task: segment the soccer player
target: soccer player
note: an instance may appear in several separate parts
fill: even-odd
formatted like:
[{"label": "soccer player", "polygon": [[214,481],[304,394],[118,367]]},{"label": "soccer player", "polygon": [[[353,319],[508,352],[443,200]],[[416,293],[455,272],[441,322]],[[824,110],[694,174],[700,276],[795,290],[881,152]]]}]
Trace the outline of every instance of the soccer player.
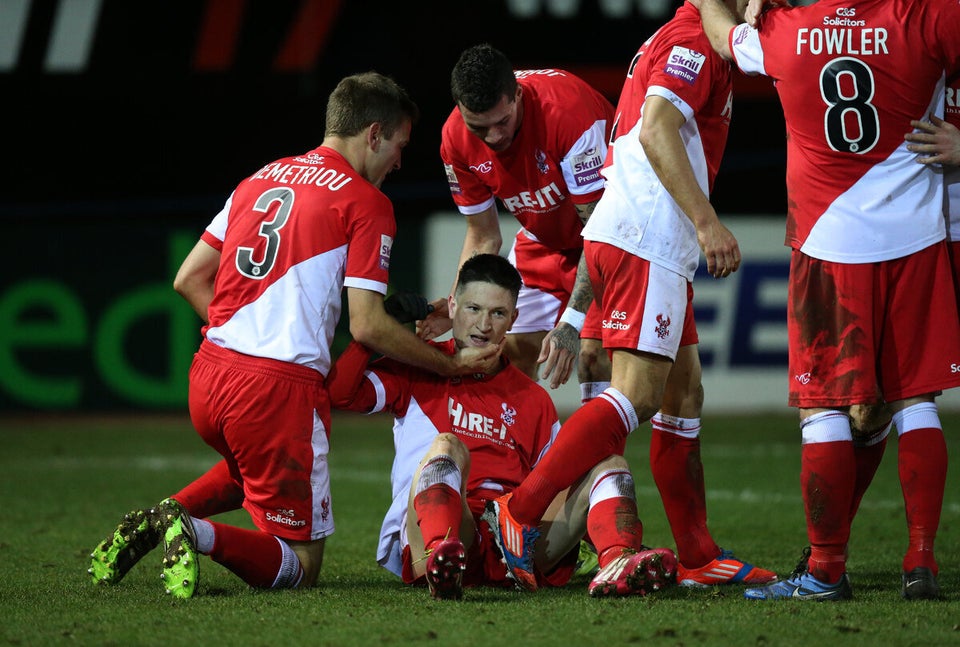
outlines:
[{"label": "soccer player", "polygon": [[960,7],[955,0],[822,1],[801,8],[772,7],[760,16],[757,28],[739,24],[717,0],[693,0],[700,8],[704,28],[716,50],[748,74],[763,74],[775,80],[788,132],[787,169],[788,209],[786,243],[792,251],[788,312],[790,383],[789,404],[799,409],[802,441],[800,476],[810,551],[805,567],[783,582],[744,591],[749,599],[841,600],[853,596],[846,567],[849,532],[865,479],[848,419],[849,407],[887,402],[898,433],[898,462],[910,541],[902,561],[902,596],[908,599],[931,598],[939,594],[934,543],[940,519],[946,476],[946,447],[934,397],[960,382],[950,363],[960,355],[960,326],[944,225],[942,175],[915,161],[903,138],[913,122],[928,114],[943,115],[944,79],[960,69]]},{"label": "soccer player", "polygon": [[[720,279],[739,269],[741,259],[737,240],[719,220],[708,198],[725,147],[732,106],[731,65],[713,52],[700,27],[696,9],[685,4],[666,25],[640,47],[631,63],[616,111],[616,127],[604,170],[606,188],[583,232],[585,254],[595,297],[599,298],[604,348],[612,354],[612,385],[569,417],[550,453],[512,494],[495,501],[496,524],[521,580],[531,563],[521,544],[511,538],[537,534],[536,526],[550,501],[601,457],[622,450],[629,432],[652,417],[651,466],[679,550],[678,582],[693,586],[733,583],[766,583],[776,580],[776,574],[742,561],[717,546],[706,527],[706,509],[698,431],[702,393],[696,329],[692,309],[692,283],[702,249],[710,274]],[[697,419],[656,413],[665,405],[680,411],[693,406]],[[687,393],[695,402],[677,402],[677,393]]]},{"label": "soccer player", "polygon": [[[485,372],[450,379],[384,358],[367,365],[372,353],[354,340],[336,362],[328,380],[333,407],[365,412],[389,412],[395,416],[393,429],[396,452],[391,474],[394,499],[382,525],[377,561],[407,583],[426,582],[433,598],[460,599],[464,586],[514,586],[481,516],[488,501],[512,490],[549,450],[560,424],[549,393],[506,360]],[[588,530],[598,549],[601,569],[587,588],[592,596],[646,595],[674,581],[676,559],[671,549],[647,549],[641,544],[643,528],[637,515],[634,482],[623,456],[612,455],[598,462],[581,481],[554,499],[544,519],[545,532],[533,549],[535,568],[525,588],[565,585],[573,572],[581,536]],[[428,343],[448,354],[464,348],[498,346],[518,316],[516,304],[522,278],[508,260],[496,254],[479,254],[466,259],[459,272],[457,286],[448,303],[453,329],[452,340]]]},{"label": "soccer player", "polygon": [[[515,366],[537,381],[539,362],[552,389],[567,381],[577,360],[582,400],[589,400],[609,383],[609,362],[600,345],[599,318],[590,306],[593,294],[584,268],[579,271],[583,245],[580,233],[604,188],[599,172],[604,162],[614,109],[600,93],[572,73],[560,69],[515,70],[507,56],[487,43],[464,49],[451,74],[451,92],[456,105],[443,126],[440,152],[452,197],[467,223],[459,265],[476,253],[499,253],[502,245],[497,205],[498,198],[521,225],[508,256],[520,272],[524,282],[519,299],[520,318],[507,337],[505,352]],[[451,328],[444,298],[435,302],[434,312],[420,324],[421,337],[430,340]]]},{"label": "soccer player", "polygon": [[945,106],[943,119],[932,113],[928,119],[910,121],[916,130],[905,135],[908,151],[922,154],[917,161],[927,165],[942,165],[945,184],[945,213],[947,221],[947,237],[950,242],[955,281],[958,289],[958,301],[960,301],[960,76],[956,76],[947,81]]},{"label": "soccer player", "polygon": [[[499,362],[497,346],[463,348],[449,354],[427,345],[385,312],[383,302],[396,226],[392,205],[379,188],[388,173],[398,168],[419,110],[404,90],[387,77],[371,72],[343,78],[328,98],[324,138],[319,148],[271,162],[240,183],[179,268],[173,286],[204,320],[203,339],[190,370],[189,409],[197,433],[225,459],[204,477],[230,479],[216,501],[189,509],[171,497],[152,509],[132,512],[93,552],[90,573],[96,583],[115,583],[148,551],[163,540],[163,575],[167,593],[179,599],[195,595],[199,573],[197,553],[206,554],[252,586],[262,588],[301,588],[315,585],[321,567],[325,538],[334,532],[327,458],[331,405],[323,382],[331,364],[330,345],[340,313],[342,289],[346,288],[351,335],[374,351],[447,376],[478,373]],[[257,529],[250,530],[196,518],[241,502]]]},{"label": "soccer player", "polygon": [[[602,193],[604,179],[598,172],[604,162],[615,112],[605,99],[568,72],[553,69],[515,71],[505,55],[486,44],[466,49],[452,72],[452,93],[457,104],[444,125],[441,153],[454,199],[468,223],[460,263],[478,251],[498,253],[501,243],[495,200],[499,198],[523,225],[516,237],[510,257],[521,272],[520,318],[507,338],[506,354],[534,380],[536,348],[542,347],[537,362],[543,361],[548,376],[565,347],[575,357],[577,348],[559,340],[576,340],[573,327],[583,323],[579,368],[582,403],[590,400],[610,387],[610,363],[600,340],[603,329],[598,309],[591,305],[593,292],[582,255],[581,221],[587,222]],[[665,385],[661,411],[652,417],[651,466],[678,548],[682,584],[711,585],[742,581],[760,582],[774,574],[744,563],[717,545],[707,528],[702,466],[699,453],[703,394],[699,359],[694,338],[688,341]],[[686,79],[662,75],[683,96],[699,93],[689,104],[697,108],[710,88],[708,78],[690,86]],[[550,387],[557,387],[570,373],[555,369]],[[668,46],[656,52],[665,68],[671,51]],[[562,303],[569,297],[568,307],[551,333]],[[440,303],[428,323],[437,321],[446,308]],[[725,141],[725,124],[716,139],[709,137],[711,145]],[[685,155],[682,146],[664,154]],[[687,40],[672,43],[683,49],[690,44]],[[621,322],[612,320],[602,324],[615,327]],[[700,32],[697,24],[688,35]],[[730,98],[728,86],[722,100]],[[719,164],[719,153],[710,163]]]}]

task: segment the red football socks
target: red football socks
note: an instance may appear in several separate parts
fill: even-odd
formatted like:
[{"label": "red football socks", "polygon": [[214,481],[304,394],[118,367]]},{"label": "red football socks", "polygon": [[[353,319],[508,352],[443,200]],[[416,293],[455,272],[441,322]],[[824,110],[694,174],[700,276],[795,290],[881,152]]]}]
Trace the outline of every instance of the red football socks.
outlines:
[{"label": "red football socks", "polygon": [[615,497],[598,502],[588,510],[587,527],[590,539],[597,551],[599,565],[602,569],[608,563],[623,554],[624,549],[631,549],[639,551],[642,544],[643,526],[638,516],[636,502],[628,497]]},{"label": "red football socks", "polygon": [[620,407],[609,398],[597,397],[575,411],[562,427],[553,445],[534,469],[514,491],[508,508],[517,521],[527,525],[536,526],[552,501],[559,492],[568,487],[604,458],[622,452],[624,440],[631,431]]},{"label": "red football socks", "polygon": [[171,497],[181,504],[190,515],[197,518],[205,518],[218,514],[239,509],[242,504],[244,497],[242,486],[231,477],[226,460],[221,460],[204,474],[199,477]]},{"label": "red football socks", "polygon": [[931,568],[935,576],[939,573],[934,555],[933,546],[940,520],[947,469],[947,450],[942,431],[936,427],[912,430],[899,436],[898,463],[909,535],[909,546],[903,561],[903,570],[908,572],[917,567]]},{"label": "red football socks", "polygon": [[687,568],[700,568],[719,555],[721,551],[708,530],[703,469],[700,454],[700,440],[698,436],[689,437],[668,431],[669,418],[664,419],[654,416],[650,450],[650,465],[677,548],[678,559]]},{"label": "red football socks", "polygon": [[414,508],[423,539],[425,548],[429,548],[434,544],[448,537],[459,539],[459,530],[462,513],[462,503],[460,493],[444,483],[438,483],[428,487],[417,494],[414,499]]}]

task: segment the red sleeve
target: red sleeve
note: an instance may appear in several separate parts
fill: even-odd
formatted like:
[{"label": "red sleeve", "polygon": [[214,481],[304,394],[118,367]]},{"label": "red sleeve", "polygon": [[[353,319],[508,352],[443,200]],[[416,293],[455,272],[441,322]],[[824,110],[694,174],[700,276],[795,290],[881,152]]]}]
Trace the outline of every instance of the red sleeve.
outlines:
[{"label": "red sleeve", "polygon": [[377,398],[374,386],[369,380],[363,378],[372,354],[366,347],[356,341],[352,341],[332,366],[326,380],[326,386],[328,390],[332,408],[337,409],[364,412],[372,410],[376,403]]}]

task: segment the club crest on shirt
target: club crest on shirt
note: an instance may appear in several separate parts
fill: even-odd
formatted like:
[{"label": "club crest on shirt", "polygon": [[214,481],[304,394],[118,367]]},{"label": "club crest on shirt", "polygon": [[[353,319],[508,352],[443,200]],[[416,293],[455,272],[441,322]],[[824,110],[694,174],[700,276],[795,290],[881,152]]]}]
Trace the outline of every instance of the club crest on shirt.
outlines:
[{"label": "club crest on shirt", "polygon": [[682,80],[691,85],[696,81],[705,61],[705,55],[689,48],[674,45],[664,68],[664,72]]},{"label": "club crest on shirt", "polygon": [[444,164],[444,168],[447,180],[451,193],[459,195],[461,192],[460,184],[453,166],[450,164]]},{"label": "club crest on shirt", "polygon": [[515,423],[517,412],[514,407],[510,407],[507,403],[503,402],[501,405],[502,411],[501,415],[501,419],[506,425],[511,426]]},{"label": "club crest on shirt", "polygon": [[388,270],[390,265],[390,257],[392,249],[392,245],[394,240],[393,237],[383,234],[381,234],[380,250],[379,255],[379,263],[381,269]]},{"label": "club crest on shirt", "polygon": [[535,154],[535,159],[538,169],[541,174],[546,174],[549,170],[549,165],[547,161],[547,156],[541,149],[536,149]]}]

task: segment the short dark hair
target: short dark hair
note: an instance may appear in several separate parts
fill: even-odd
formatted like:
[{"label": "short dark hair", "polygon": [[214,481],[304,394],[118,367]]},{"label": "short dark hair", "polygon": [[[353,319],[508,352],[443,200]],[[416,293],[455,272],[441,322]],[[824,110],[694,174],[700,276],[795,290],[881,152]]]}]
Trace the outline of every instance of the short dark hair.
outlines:
[{"label": "short dark hair", "polygon": [[463,263],[459,272],[456,291],[458,295],[470,283],[479,281],[491,283],[510,291],[515,303],[522,285],[521,276],[515,267],[505,258],[497,254],[486,253],[474,255]]},{"label": "short dark hair", "polygon": [[384,136],[389,139],[404,122],[416,123],[419,118],[419,108],[403,88],[392,79],[374,71],[347,76],[340,81],[328,98],[326,116],[325,136],[330,135],[345,137],[356,135],[375,122],[382,124]]},{"label": "short dark hair", "polygon": [[455,65],[451,74],[451,93],[455,102],[462,105],[472,112],[481,113],[492,109],[505,96],[512,101],[516,91],[517,82],[511,61],[501,52],[488,44],[481,44],[469,48],[464,51]]}]

